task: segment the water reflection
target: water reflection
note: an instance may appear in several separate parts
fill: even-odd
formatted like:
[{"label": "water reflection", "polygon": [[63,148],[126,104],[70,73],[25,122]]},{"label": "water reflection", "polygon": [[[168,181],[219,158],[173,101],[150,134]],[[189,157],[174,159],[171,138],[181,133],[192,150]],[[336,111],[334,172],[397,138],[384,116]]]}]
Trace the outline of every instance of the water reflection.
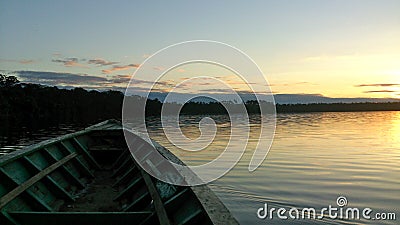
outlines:
[{"label": "water reflection", "polygon": [[[260,221],[256,218],[255,213],[260,204],[266,202],[270,205],[278,207],[324,207],[335,204],[336,196],[343,195],[347,197],[352,207],[369,207],[376,211],[388,212],[395,211],[399,216],[400,194],[400,145],[399,138],[400,112],[357,112],[353,113],[317,113],[295,114],[279,114],[277,120],[277,128],[273,146],[266,160],[261,167],[253,173],[249,173],[247,168],[256,144],[260,125],[258,120],[253,118],[251,125],[252,131],[245,154],[235,168],[222,178],[210,184],[221,197],[238,219],[245,224],[264,224],[268,222],[275,224],[286,223],[281,221]],[[159,124],[151,123],[151,136],[170,149],[188,163],[202,164],[216,157],[224,147],[229,139],[230,129],[228,117],[222,117],[215,118],[218,122],[218,136],[212,144],[203,154],[193,155],[176,148],[168,142],[159,128]],[[201,118],[183,117],[181,123],[182,131],[189,137],[198,135],[197,121]],[[349,221],[329,220],[312,222],[324,224],[347,224]],[[366,224],[375,224],[374,221],[360,221]],[[393,221],[379,221],[385,224],[393,224]],[[304,224],[301,220],[298,224]]]},{"label": "water reflection", "polygon": [[58,125],[41,124],[43,125],[38,127],[16,126],[1,126],[0,133],[0,156],[7,153],[21,149],[26,146],[31,145],[50,138],[55,137],[77,131],[82,129],[87,126],[84,124],[74,124],[70,123],[68,124],[56,124]]}]

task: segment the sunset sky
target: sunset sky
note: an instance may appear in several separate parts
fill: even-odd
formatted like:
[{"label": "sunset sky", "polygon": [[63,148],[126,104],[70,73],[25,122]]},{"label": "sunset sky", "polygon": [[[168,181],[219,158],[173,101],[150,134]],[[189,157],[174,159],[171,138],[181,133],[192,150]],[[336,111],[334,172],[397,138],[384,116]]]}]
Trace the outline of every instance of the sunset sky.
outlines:
[{"label": "sunset sky", "polygon": [[[400,98],[400,1],[376,0],[371,1],[367,0],[294,1],[290,0],[276,1],[193,1],[10,1],[1,0],[0,6],[0,73],[17,75],[21,81],[68,87],[76,86],[100,89],[123,89],[136,69],[149,55],[169,45],[184,41],[198,39],[216,40],[235,46],[249,55],[259,66],[269,81],[274,93],[287,94],[320,94],[330,97],[383,97]],[[164,80],[169,84],[193,76],[213,73],[235,86],[236,81],[229,72],[207,66],[189,65],[172,71]],[[203,87],[199,86],[191,90],[201,92]],[[209,90],[215,87],[204,84]]]}]

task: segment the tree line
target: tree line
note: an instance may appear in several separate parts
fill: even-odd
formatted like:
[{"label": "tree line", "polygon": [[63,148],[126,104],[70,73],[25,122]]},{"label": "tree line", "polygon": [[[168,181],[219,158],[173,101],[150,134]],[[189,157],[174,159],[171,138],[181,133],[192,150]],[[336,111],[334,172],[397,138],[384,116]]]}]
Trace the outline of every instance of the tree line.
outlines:
[{"label": "tree line", "polygon": [[[121,115],[124,93],[117,91],[106,91],[86,90],[81,88],[67,89],[62,89],[38,84],[24,83],[19,82],[17,78],[13,76],[0,75],[0,124],[8,123],[15,124],[31,125],[35,123],[93,123],[112,118],[121,119]],[[301,104],[276,104],[277,113],[327,112],[366,111],[400,111],[400,103],[389,102],[387,103],[329,103]],[[217,102],[189,102],[182,107],[181,114],[191,115],[202,114],[227,114],[226,110],[222,104]],[[156,98],[152,100],[137,96],[131,96],[136,101],[146,101],[146,116],[159,116],[161,112],[162,102]],[[258,102],[254,101],[247,101],[245,104],[246,109],[249,114],[260,112]]]},{"label": "tree line", "polygon": [[15,77],[2,75],[0,77],[0,118],[1,124],[7,123],[10,124],[20,124],[28,126],[40,123],[54,124],[71,122],[76,123],[92,123],[110,118],[121,118],[121,111],[123,96],[122,92],[114,91],[99,92],[94,90],[90,91],[80,88],[75,88],[70,90],[36,84],[26,83],[20,83]]}]

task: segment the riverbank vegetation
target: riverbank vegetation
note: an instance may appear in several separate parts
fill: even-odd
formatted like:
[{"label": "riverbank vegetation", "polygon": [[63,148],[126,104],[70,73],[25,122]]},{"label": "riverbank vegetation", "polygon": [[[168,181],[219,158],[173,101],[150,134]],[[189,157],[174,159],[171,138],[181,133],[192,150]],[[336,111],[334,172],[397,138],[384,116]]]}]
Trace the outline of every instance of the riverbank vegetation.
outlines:
[{"label": "riverbank vegetation", "polygon": [[[124,94],[118,91],[106,91],[86,90],[81,88],[67,89],[62,89],[55,87],[51,87],[38,84],[20,83],[16,77],[0,75],[0,123],[23,124],[28,126],[37,123],[93,123],[110,118],[121,119],[121,111]],[[329,112],[366,111],[400,111],[400,103],[389,102],[387,103],[325,103],[301,104],[276,104],[277,113]],[[226,111],[222,104],[215,102],[203,103],[205,102],[191,102],[184,105],[180,114],[192,115],[201,114],[226,114]],[[157,98],[152,100],[147,100],[146,106],[146,115],[151,116],[156,116],[160,115],[162,104]],[[256,101],[248,101],[245,105],[248,113],[259,113],[259,108]],[[131,96],[137,101],[146,101],[144,98],[137,96]]]}]

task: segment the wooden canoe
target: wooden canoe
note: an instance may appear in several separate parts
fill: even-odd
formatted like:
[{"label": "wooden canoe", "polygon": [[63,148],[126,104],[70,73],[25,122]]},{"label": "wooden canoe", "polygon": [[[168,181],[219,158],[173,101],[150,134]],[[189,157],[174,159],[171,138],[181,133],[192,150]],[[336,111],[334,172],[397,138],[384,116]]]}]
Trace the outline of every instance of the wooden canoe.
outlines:
[{"label": "wooden canoe", "polygon": [[[206,185],[190,187],[182,186],[176,186],[159,181],[148,174],[139,166],[130,153],[124,138],[123,128],[119,122],[114,120],[108,120],[78,132],[51,139],[5,155],[0,157],[0,225],[47,225],[51,224],[64,225],[111,225],[140,224],[147,225],[160,224],[164,225],[173,224],[238,224],[225,206]],[[167,149],[158,147],[157,151],[162,151],[163,155],[172,155]]]}]

